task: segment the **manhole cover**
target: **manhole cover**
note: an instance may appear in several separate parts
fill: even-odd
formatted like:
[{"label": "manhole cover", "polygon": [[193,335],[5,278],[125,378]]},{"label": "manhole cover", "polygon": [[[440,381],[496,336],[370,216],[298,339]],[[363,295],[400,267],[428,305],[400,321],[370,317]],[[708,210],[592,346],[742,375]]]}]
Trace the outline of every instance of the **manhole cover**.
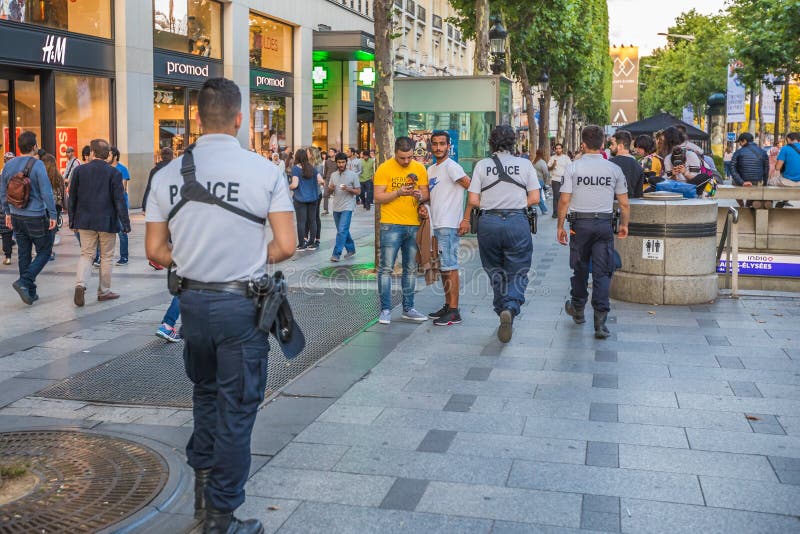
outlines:
[{"label": "manhole cover", "polygon": [[39,480],[34,492],[0,507],[0,533],[63,532],[94,532],[119,522],[144,507],[158,495],[167,480],[168,470],[166,463],[157,453],[141,445],[125,440],[102,435],[67,431],[29,431],[23,432],[0,433],[0,462],[25,463]]}]

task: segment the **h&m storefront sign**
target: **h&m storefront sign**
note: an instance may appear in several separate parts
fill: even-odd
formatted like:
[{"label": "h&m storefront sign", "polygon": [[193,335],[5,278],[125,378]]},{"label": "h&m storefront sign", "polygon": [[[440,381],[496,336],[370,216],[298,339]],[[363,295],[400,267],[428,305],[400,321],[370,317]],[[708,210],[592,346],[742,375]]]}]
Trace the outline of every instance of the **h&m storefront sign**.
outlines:
[{"label": "h&m storefront sign", "polygon": [[294,81],[292,74],[264,69],[250,69],[250,89],[254,92],[263,92],[283,95],[284,96],[291,96],[293,92]]},{"label": "h&m storefront sign", "polygon": [[209,60],[208,58],[196,59],[191,56],[172,54],[154,51],[154,77],[162,81],[175,82],[183,82],[200,85],[210,78],[223,77],[223,66],[221,61]]},{"label": "h&m storefront sign", "polygon": [[50,29],[22,26],[0,21],[0,63],[29,67],[37,67],[93,73],[113,73],[115,69],[113,45],[108,41]]}]

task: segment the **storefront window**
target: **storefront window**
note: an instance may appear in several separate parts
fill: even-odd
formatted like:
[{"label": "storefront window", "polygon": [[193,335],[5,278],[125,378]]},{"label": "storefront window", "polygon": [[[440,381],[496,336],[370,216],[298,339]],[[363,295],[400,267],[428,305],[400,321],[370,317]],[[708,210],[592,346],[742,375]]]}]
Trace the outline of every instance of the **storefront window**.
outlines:
[{"label": "storefront window", "polygon": [[34,24],[65,30],[71,32],[106,38],[111,38],[111,0],[52,0],[42,1],[20,0],[0,0],[0,20],[6,20]]},{"label": "storefront window", "polygon": [[42,144],[41,132],[40,95],[40,83],[38,74],[33,81],[29,81],[15,80],[14,86],[16,121],[16,132],[15,137],[23,131],[31,131],[35,133],[40,147]]},{"label": "storefront window", "polygon": [[221,4],[212,0],[153,0],[154,14],[154,47],[160,48],[207,57],[220,59],[222,55],[221,36],[222,31],[221,20]]},{"label": "storefront window", "polygon": [[260,154],[267,155],[281,147],[289,146],[287,139],[291,141],[291,119],[289,115],[291,111],[291,98],[274,96],[255,93],[251,94],[250,101],[251,116],[250,147]]},{"label": "storefront window", "polygon": [[262,16],[250,13],[249,27],[250,61],[251,66],[288,72],[292,72],[292,37],[293,27]]},{"label": "storefront window", "polygon": [[79,157],[82,146],[88,145],[92,139],[100,138],[110,141],[110,107],[111,93],[110,80],[103,78],[79,75],[56,73],[56,157],[62,172],[66,167],[67,162],[66,149],[70,146],[74,147]]},{"label": "storefront window", "polygon": [[161,148],[166,147],[172,148],[178,156],[189,144],[186,144],[185,99],[185,88],[165,85],[156,85],[154,91],[154,125],[155,129],[154,136],[157,145],[154,149],[154,153],[158,153]]}]

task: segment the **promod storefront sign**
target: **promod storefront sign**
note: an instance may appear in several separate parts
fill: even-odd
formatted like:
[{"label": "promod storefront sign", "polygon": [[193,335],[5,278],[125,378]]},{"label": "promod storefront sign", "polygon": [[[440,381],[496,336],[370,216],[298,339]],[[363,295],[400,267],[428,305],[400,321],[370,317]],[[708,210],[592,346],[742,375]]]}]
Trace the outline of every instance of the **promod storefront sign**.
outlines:
[{"label": "promod storefront sign", "polygon": [[293,92],[294,80],[291,74],[264,69],[250,69],[250,87],[251,91],[278,94],[284,96],[291,96]]},{"label": "promod storefront sign", "polygon": [[189,84],[200,85],[210,78],[223,77],[223,66],[221,62],[207,59],[196,59],[190,56],[172,54],[156,51],[154,55],[154,77],[160,81],[175,82],[185,82]]}]

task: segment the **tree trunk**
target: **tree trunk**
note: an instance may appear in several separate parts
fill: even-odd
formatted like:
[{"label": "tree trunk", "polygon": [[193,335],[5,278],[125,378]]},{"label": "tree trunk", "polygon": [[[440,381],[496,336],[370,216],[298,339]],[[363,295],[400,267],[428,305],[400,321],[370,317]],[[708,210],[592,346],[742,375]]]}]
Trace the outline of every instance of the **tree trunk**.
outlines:
[{"label": "tree trunk", "polygon": [[790,101],[790,83],[792,74],[787,70],[785,76],[786,84],[783,86],[784,90],[784,96],[782,101],[783,109],[783,126],[782,131],[784,135],[791,131]]},{"label": "tree trunk", "polygon": [[748,132],[752,135],[756,135],[756,90],[751,88],[750,97],[750,104],[748,122]]},{"label": "tree trunk", "polygon": [[545,159],[549,159],[550,153],[549,131],[550,129],[549,121],[552,92],[552,88],[548,88],[544,95],[543,107],[539,110],[540,114],[541,126],[539,133],[539,147],[542,151]]},{"label": "tree trunk", "polygon": [[758,136],[756,140],[759,147],[764,147],[766,139],[765,125],[763,111],[763,101],[764,93],[762,89],[758,94]]},{"label": "tree trunk", "polygon": [[476,30],[473,75],[484,75],[489,74],[489,0],[475,0],[475,11],[476,15],[475,26]]},{"label": "tree trunk", "polygon": [[570,94],[567,100],[567,105],[565,114],[566,120],[565,128],[566,150],[571,152],[574,151],[574,121],[573,117],[574,111],[574,95]]},{"label": "tree trunk", "polygon": [[[374,121],[377,149],[376,166],[391,158],[393,153],[394,138],[393,115],[393,100],[394,56],[392,39],[393,31],[392,15],[393,11],[393,0],[375,0],[373,11],[374,21],[375,47],[375,63],[378,76],[376,82],[374,94],[375,101],[374,112],[375,116]],[[375,264],[376,270],[380,263],[380,205],[375,203]]]},{"label": "tree trunk", "polygon": [[532,157],[536,152],[537,128],[535,116],[534,101],[526,69],[524,65],[521,65],[520,82],[522,86],[523,96],[525,100],[527,109],[526,113],[528,121],[528,148]]},{"label": "tree trunk", "polygon": [[566,100],[562,98],[558,102],[558,113],[557,118],[558,118],[556,138],[556,143],[564,143],[566,122]]}]

